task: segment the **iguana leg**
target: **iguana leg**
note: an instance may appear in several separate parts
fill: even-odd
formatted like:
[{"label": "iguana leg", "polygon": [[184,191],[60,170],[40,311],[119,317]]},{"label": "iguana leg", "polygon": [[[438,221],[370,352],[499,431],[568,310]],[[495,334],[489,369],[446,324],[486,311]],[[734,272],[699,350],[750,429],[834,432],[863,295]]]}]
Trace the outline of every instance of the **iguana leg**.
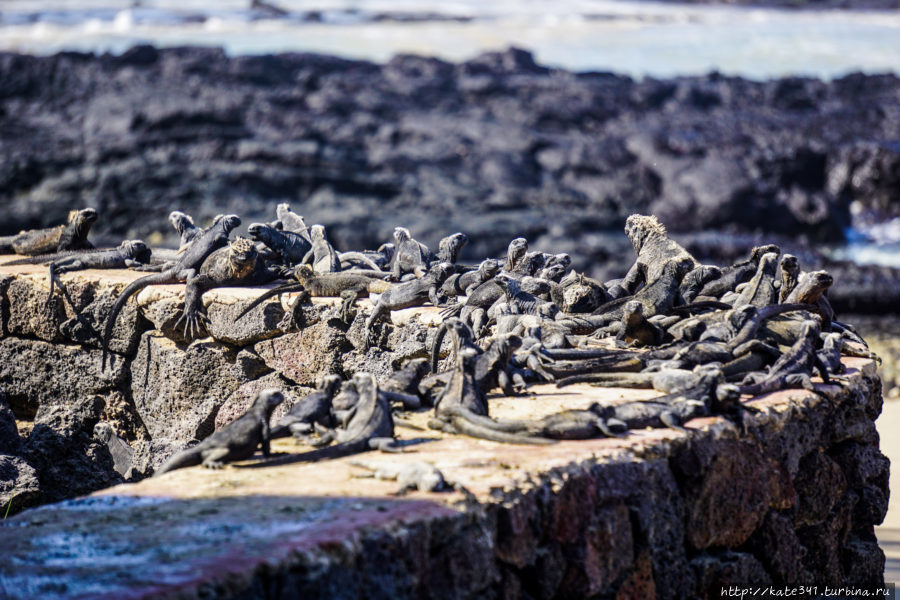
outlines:
[{"label": "iguana leg", "polygon": [[669,411],[667,411],[660,414],[660,421],[667,427],[683,432],[687,432],[687,430],[680,422],[676,415]]},{"label": "iguana leg", "polygon": [[212,469],[221,469],[224,465],[223,461],[227,456],[229,452],[227,448],[216,448],[203,452],[202,456],[203,456],[202,466]]},{"label": "iguana leg", "polygon": [[[598,429],[607,437],[611,438],[616,437],[621,437],[621,432],[614,431],[604,419],[598,416],[595,423]],[[622,426],[625,426],[625,430],[627,431],[627,427],[622,421],[618,421]],[[617,421],[617,420],[612,419],[609,421]]]},{"label": "iguana leg", "polygon": [[352,322],[355,317],[355,313],[353,307],[359,295],[356,290],[346,290],[341,293],[342,302],[341,313],[341,320],[348,325]]},{"label": "iguana leg", "polygon": [[82,261],[76,261],[70,269],[64,269],[57,267],[51,262],[49,269],[50,275],[50,291],[45,306],[49,309],[52,300],[54,289],[54,285],[59,288],[66,300],[74,311],[75,305],[66,287],[63,283],[60,277],[60,273],[70,270],[80,270],[83,266]]}]

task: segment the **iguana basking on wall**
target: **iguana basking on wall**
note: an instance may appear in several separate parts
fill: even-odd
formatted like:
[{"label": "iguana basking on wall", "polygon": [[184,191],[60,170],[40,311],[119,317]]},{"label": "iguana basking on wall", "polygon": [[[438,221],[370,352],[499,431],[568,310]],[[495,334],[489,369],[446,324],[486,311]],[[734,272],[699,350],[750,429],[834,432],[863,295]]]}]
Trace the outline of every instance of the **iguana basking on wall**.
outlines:
[{"label": "iguana basking on wall", "polygon": [[260,304],[272,297],[289,292],[302,292],[310,297],[341,297],[343,301],[341,311],[342,320],[348,323],[352,321],[352,306],[359,297],[367,297],[371,293],[384,293],[393,285],[383,279],[388,274],[364,271],[345,271],[338,273],[330,273],[316,274],[310,265],[299,265],[292,270],[294,281],[266,291],[247,306],[237,317],[239,319]]},{"label": "iguana basking on wall", "polygon": [[634,294],[640,285],[651,283],[659,278],[666,264],[673,260],[686,261],[689,265],[685,273],[699,267],[700,263],[686,250],[668,236],[665,228],[656,217],[635,214],[628,217],[626,221],[625,232],[632,244],[637,255],[636,260],[620,284],[630,294]]},{"label": "iguana basking on wall", "polygon": [[38,255],[70,250],[89,250],[95,247],[86,239],[91,227],[98,217],[97,211],[92,208],[81,209],[69,212],[67,224],[49,228],[24,231],[12,236],[0,237],[0,253],[7,253],[11,251],[21,255]]},{"label": "iguana basking on wall", "polygon": [[285,398],[281,390],[273,388],[262,390],[257,396],[248,411],[195,446],[175,455],[156,471],[157,476],[173,470],[202,464],[206,468],[221,468],[224,463],[250,459],[258,447],[262,446],[263,456],[268,457],[270,453],[269,441],[270,437],[269,420],[274,410]]},{"label": "iguana basking on wall", "polygon": [[174,326],[184,321],[184,336],[189,339],[194,337],[209,325],[208,319],[203,312],[202,296],[204,292],[217,287],[230,287],[265,284],[282,275],[282,268],[268,266],[259,256],[254,243],[248,238],[239,238],[230,244],[211,253],[203,262],[197,274],[186,281],[184,312]]},{"label": "iguana basking on wall", "polygon": [[148,286],[185,282],[193,278],[207,257],[215,251],[227,244],[230,232],[241,224],[240,218],[236,215],[229,215],[224,217],[194,240],[178,257],[175,263],[164,271],[143,277],[129,284],[118,296],[107,319],[102,338],[102,367],[105,368],[109,342],[111,338],[116,319],[130,297]]}]

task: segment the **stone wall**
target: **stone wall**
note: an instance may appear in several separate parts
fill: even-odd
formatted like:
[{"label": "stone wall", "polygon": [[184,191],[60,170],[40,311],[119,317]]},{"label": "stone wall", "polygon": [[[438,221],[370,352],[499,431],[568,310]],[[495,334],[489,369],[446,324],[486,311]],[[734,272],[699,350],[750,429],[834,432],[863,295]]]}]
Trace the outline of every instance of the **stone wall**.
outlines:
[{"label": "stone wall", "polygon": [[[269,598],[321,597],[572,598],[717,597],[727,585],[881,585],[885,560],[872,531],[888,510],[888,461],[880,452],[874,422],[881,410],[881,385],[872,360],[845,358],[847,380],[810,391],[787,390],[747,401],[756,411],[739,427],[720,418],[695,419],[684,433],[669,429],[634,431],[624,438],[569,441],[543,447],[511,446],[428,431],[397,429],[410,451],[388,458],[372,453],[353,460],[433,463],[466,491],[395,498],[396,483],[354,478],[351,459],[310,463],[294,458],[299,451],[286,439],[273,448],[282,455],[266,464],[250,462],[219,471],[187,469],[103,491],[95,497],[41,507],[0,523],[7,560],[0,561],[0,595],[5,597],[138,596]],[[283,304],[274,300],[251,313],[240,329],[230,324],[236,311],[259,292],[223,289],[205,295],[213,337],[186,344],[174,328],[180,286],[150,288],[133,301],[117,329],[114,368],[102,372],[99,352],[88,331],[103,318],[115,293],[137,275],[125,272],[64,276],[86,318],[80,320],[59,302],[43,313],[47,277],[38,269],[0,270],[3,276],[0,384],[22,431],[11,447],[0,447],[0,505],[5,507],[15,487],[14,509],[80,494],[123,481],[105,444],[92,434],[98,421],[108,422],[134,449],[128,476],[137,478],[176,449],[226,423],[243,409],[256,389],[277,383],[297,397],[323,372],[351,373],[363,366],[379,375],[422,352],[433,310],[395,312],[393,319],[408,326],[381,326],[382,347],[358,352],[361,313],[348,329],[336,319],[336,307],[325,301],[303,309],[301,331],[282,333]],[[492,414],[499,417],[549,414],[564,405],[580,409],[595,401],[620,401],[646,392],[577,387],[563,394],[549,386],[537,386],[530,397],[492,399]],[[0,402],[0,434],[11,419]],[[422,412],[412,422],[425,424]]]},{"label": "stone wall", "polygon": [[[291,296],[265,303],[235,323],[235,316],[260,292],[241,289],[216,289],[203,295],[212,336],[188,343],[177,323],[183,304],[183,285],[155,286],[145,289],[129,302],[118,319],[110,346],[111,360],[104,370],[99,335],[118,292],[143,273],[125,271],[73,273],[63,277],[76,306],[70,308],[59,294],[46,306],[49,285],[46,267],[0,267],[0,391],[22,429],[33,433],[9,443],[16,449],[1,467],[20,474],[0,479],[0,506],[5,507],[14,495],[12,513],[26,507],[88,493],[125,480],[133,481],[148,475],[175,452],[229,422],[245,408],[256,392],[267,387],[284,387],[292,398],[305,396],[322,373],[352,374],[362,365],[382,377],[408,357],[424,356],[426,328],[416,325],[433,311],[418,311],[410,327],[376,326],[383,343],[364,354],[359,333],[371,304],[364,300],[351,328],[339,321],[337,301],[316,299],[298,315],[302,331],[286,333],[280,324]],[[93,434],[96,424],[105,422],[134,450],[130,458],[114,470],[108,452]],[[51,477],[37,466],[66,456],[78,464],[78,475]],[[46,434],[53,438],[50,447],[41,447],[36,439]],[[410,320],[409,311],[399,311],[393,318]],[[290,409],[290,400],[275,415]],[[0,257],[1,264],[17,257]]]}]

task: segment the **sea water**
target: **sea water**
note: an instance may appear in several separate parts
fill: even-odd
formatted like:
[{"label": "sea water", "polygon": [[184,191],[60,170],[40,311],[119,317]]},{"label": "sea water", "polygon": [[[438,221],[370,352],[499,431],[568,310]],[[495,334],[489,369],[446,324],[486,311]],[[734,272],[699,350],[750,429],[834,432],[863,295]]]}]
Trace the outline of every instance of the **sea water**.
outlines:
[{"label": "sea water", "polygon": [[456,61],[470,58],[482,52],[516,46],[531,50],[539,63],[580,71],[612,71],[637,77],[699,74],[714,71],[757,79],[804,74],[829,79],[852,71],[885,72],[900,69],[900,11],[811,11],[607,0],[457,0],[427,2],[407,0],[269,0],[285,14],[250,9],[250,0],[1,0],[0,5],[0,50],[45,54],[69,50],[119,53],[137,43],[171,46],[194,44],[221,46],[231,55],[308,51],[383,62],[400,53],[417,53]]}]

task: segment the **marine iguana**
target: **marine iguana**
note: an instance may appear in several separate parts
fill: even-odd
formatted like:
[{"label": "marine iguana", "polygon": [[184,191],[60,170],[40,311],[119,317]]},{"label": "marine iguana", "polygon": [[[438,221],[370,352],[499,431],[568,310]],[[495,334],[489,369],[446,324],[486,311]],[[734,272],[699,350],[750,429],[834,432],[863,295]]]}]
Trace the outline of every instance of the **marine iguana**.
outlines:
[{"label": "marine iguana", "polygon": [[151,250],[145,243],[139,240],[128,240],[121,243],[119,247],[108,250],[87,251],[51,262],[49,266],[50,290],[45,305],[51,305],[54,293],[54,287],[58,287],[74,310],[75,306],[66,288],[60,278],[59,274],[88,269],[112,269],[133,267],[147,264],[151,256]]},{"label": "marine iguana", "polygon": [[358,394],[358,399],[346,427],[325,431],[314,445],[319,446],[328,444],[335,440],[336,445],[314,451],[308,454],[309,459],[337,458],[375,449],[387,452],[398,452],[402,450],[394,444],[394,426],[389,403],[378,395],[378,383],[374,376],[368,373],[356,373],[351,380]]},{"label": "marine iguana", "polygon": [[508,273],[512,273],[516,272],[517,267],[528,251],[528,241],[524,238],[515,238],[509,243],[507,251],[507,260],[503,270]]},{"label": "marine iguana", "polygon": [[605,419],[600,416],[601,408],[599,404],[593,403],[589,409],[585,410],[570,409],[548,415],[533,422],[527,429],[527,433],[553,439],[574,440],[595,438],[600,436],[611,437],[617,437],[627,430],[627,425],[622,421],[615,419]]},{"label": "marine iguana", "polygon": [[422,407],[422,402],[418,393],[418,386],[423,377],[427,374],[429,361],[424,358],[415,358],[407,361],[400,369],[396,371],[386,380],[379,384],[379,394],[392,403],[398,403],[406,410],[416,410]]},{"label": "marine iguana", "polygon": [[827,385],[830,381],[827,369],[820,359],[816,351],[819,343],[819,324],[814,321],[804,321],[802,327],[802,333],[793,346],[778,359],[765,374],[748,374],[739,388],[742,394],[758,395],[772,392],[789,387],[800,387],[818,393],[810,379],[813,369],[817,370],[823,380]]},{"label": "marine iguana", "polygon": [[830,322],[834,319],[834,312],[825,295],[828,289],[833,283],[833,278],[827,271],[821,270],[801,274],[795,287],[787,297],[785,302],[796,302],[817,305],[826,312],[825,319]]},{"label": "marine iguana", "polygon": [[722,271],[718,266],[712,265],[702,265],[687,273],[682,281],[680,288],[681,296],[685,303],[689,303],[693,301],[706,284],[722,276]]},{"label": "marine iguana", "polygon": [[730,303],[736,307],[750,304],[759,307],[767,306],[776,303],[778,299],[778,293],[774,285],[777,265],[778,256],[774,253],[766,253],[761,258],[756,272],[749,282],[741,285],[745,286],[734,293],[737,294],[732,301],[723,298],[723,302]]},{"label": "marine iguana", "polygon": [[[505,299],[503,303],[511,314],[522,314],[538,316],[544,318],[553,319],[560,310],[556,304],[538,298],[532,294],[523,291],[521,283],[507,274],[501,272],[493,279],[503,290]],[[496,304],[488,310],[488,318],[495,318],[501,305],[499,298]]]},{"label": "marine iguana", "polygon": [[583,274],[578,274],[572,271],[560,281],[563,292],[562,302],[556,302],[563,312],[570,313],[590,313],[612,299],[601,282]]},{"label": "marine iguana", "polygon": [[282,224],[284,231],[296,233],[300,235],[311,243],[308,228],[303,219],[303,217],[292,212],[288,203],[279,203],[276,208],[276,214],[278,219]]},{"label": "marine iguana", "polygon": [[292,435],[302,439],[313,432],[315,424],[328,428],[333,428],[337,425],[333,410],[332,401],[342,382],[340,376],[334,375],[327,375],[322,378],[317,390],[300,399],[271,431],[270,439],[277,439]]},{"label": "marine iguana", "polygon": [[719,298],[726,293],[734,290],[738,285],[747,281],[756,273],[759,262],[762,256],[768,253],[780,254],[780,247],[771,245],[758,246],[751,249],[750,254],[747,260],[741,261],[723,269],[720,277],[711,281],[704,286],[697,296],[707,298]]},{"label": "marine iguana", "polygon": [[316,224],[310,228],[310,237],[312,246],[301,262],[305,263],[312,261],[313,270],[318,274],[331,273],[336,273],[341,271],[341,262],[338,254],[327,239],[324,226]]},{"label": "marine iguana", "polygon": [[311,242],[300,234],[288,230],[280,231],[268,224],[262,223],[252,223],[248,228],[248,233],[251,238],[263,244],[283,259],[284,263],[288,266],[293,266],[301,263],[312,247]]},{"label": "marine iguana", "polygon": [[439,243],[439,249],[438,253],[434,259],[438,262],[444,262],[456,264],[459,256],[464,246],[468,243],[469,239],[467,235],[461,232],[457,232],[441,239]]},{"label": "marine iguana", "polygon": [[645,318],[649,318],[655,315],[666,312],[672,308],[678,300],[680,282],[692,264],[688,258],[670,260],[664,265],[658,278],[645,286],[634,295],[617,299],[600,306],[590,315],[583,316],[564,313],[560,313],[555,317],[558,324],[566,327],[572,333],[587,334],[623,318],[625,305],[631,301],[637,301],[642,304]]},{"label": "marine iguana", "polygon": [[5,253],[11,250],[17,254],[24,255],[38,255],[71,250],[89,250],[95,248],[87,239],[91,227],[98,217],[97,211],[91,208],[70,211],[67,224],[49,228],[24,231],[12,236],[0,237],[0,253]]},{"label": "marine iguana", "polygon": [[403,227],[396,227],[394,232],[395,247],[391,265],[392,280],[399,281],[404,273],[413,273],[417,277],[423,277],[429,266],[430,252],[427,247],[411,237],[409,230]]},{"label": "marine iguana", "polygon": [[457,366],[451,373],[446,386],[435,404],[434,415],[427,424],[430,428],[450,433],[457,433],[498,442],[543,445],[554,442],[550,439],[510,432],[505,430],[523,430],[522,421],[495,421],[488,416],[488,407],[486,395],[476,380],[476,363],[479,356],[472,348],[463,348],[457,355]]},{"label": "marine iguana", "polygon": [[596,331],[594,336],[614,335],[617,342],[635,346],[660,346],[667,338],[666,332],[658,325],[649,321],[643,314],[643,306],[638,300],[630,300],[623,307],[622,318],[606,328]]},{"label": "marine iguana", "polygon": [[446,279],[454,271],[454,266],[449,263],[440,263],[435,265],[419,279],[414,279],[407,282],[395,284],[381,294],[365,324],[366,338],[367,344],[374,344],[372,325],[380,319],[390,314],[391,311],[423,305],[428,300],[435,306],[442,304],[439,295],[441,286]]},{"label": "marine iguana", "polygon": [[230,232],[241,224],[240,218],[236,215],[229,215],[224,217],[194,240],[178,258],[174,265],[162,272],[143,277],[129,284],[118,296],[107,319],[102,338],[102,357],[101,368],[105,368],[109,342],[117,317],[130,297],[147,286],[177,283],[186,281],[194,277],[206,258],[216,250],[227,244]]},{"label": "marine iguana", "polygon": [[632,244],[637,255],[636,260],[620,284],[629,294],[634,294],[641,283],[648,284],[656,280],[661,276],[666,264],[674,260],[687,262],[689,266],[684,274],[700,266],[699,262],[686,250],[676,242],[667,236],[666,229],[655,216],[633,214],[626,219],[625,232]]},{"label": "marine iguana", "polygon": [[180,241],[179,248],[182,249],[199,236],[203,230],[195,225],[192,217],[184,212],[175,210],[170,213],[168,219],[170,223],[179,235]]},{"label": "marine iguana", "polygon": [[350,465],[369,471],[366,475],[352,475],[356,478],[372,478],[380,480],[395,481],[401,486],[393,495],[402,496],[412,491],[431,492],[442,492],[457,489],[458,485],[448,483],[441,472],[434,465],[421,461],[403,464],[386,464],[372,465],[353,461]]},{"label": "marine iguana", "polygon": [[156,472],[155,476],[177,469],[201,464],[205,467],[214,469],[221,468],[224,463],[248,459],[252,457],[258,446],[262,446],[263,457],[270,457],[270,437],[269,420],[275,408],[284,401],[285,397],[281,390],[274,388],[268,388],[259,393],[246,413],[196,445],[173,456]]},{"label": "marine iguana", "polygon": [[[237,318],[239,319],[260,304],[272,297],[285,293],[299,291],[311,297],[339,297],[343,299],[341,311],[342,320],[348,323],[352,321],[352,306],[360,296],[367,297],[371,293],[386,293],[393,285],[381,278],[388,274],[365,271],[349,271],[337,273],[316,274],[310,265],[299,265],[292,270],[292,275],[297,280],[266,291],[244,308]],[[304,298],[298,298],[294,305],[295,309]]]},{"label": "marine iguana", "polygon": [[789,254],[784,254],[781,259],[779,266],[781,275],[780,277],[781,285],[779,289],[779,302],[783,303],[787,302],[787,298],[797,285],[800,272],[799,262],[796,256]]},{"label": "marine iguana", "polygon": [[613,419],[624,422],[628,429],[655,428],[667,427],[684,431],[683,424],[691,419],[712,414],[719,403],[731,404],[737,391],[735,386],[723,383],[723,373],[719,370],[711,369],[702,373],[694,386],[656,398],[630,402],[613,406],[592,405],[597,414],[608,422]]},{"label": "marine iguana", "polygon": [[197,274],[186,281],[184,312],[174,326],[184,321],[185,325],[184,337],[190,339],[208,327],[209,321],[203,312],[202,297],[204,292],[217,287],[223,287],[264,284],[282,275],[282,269],[278,267],[270,267],[260,259],[255,244],[248,238],[239,238],[226,246],[211,253],[203,262]]},{"label": "marine iguana", "polygon": [[441,293],[450,298],[454,298],[461,295],[466,295],[483,283],[493,278],[499,271],[499,262],[494,259],[486,259],[479,264],[477,270],[451,274],[444,283],[441,288]]}]

